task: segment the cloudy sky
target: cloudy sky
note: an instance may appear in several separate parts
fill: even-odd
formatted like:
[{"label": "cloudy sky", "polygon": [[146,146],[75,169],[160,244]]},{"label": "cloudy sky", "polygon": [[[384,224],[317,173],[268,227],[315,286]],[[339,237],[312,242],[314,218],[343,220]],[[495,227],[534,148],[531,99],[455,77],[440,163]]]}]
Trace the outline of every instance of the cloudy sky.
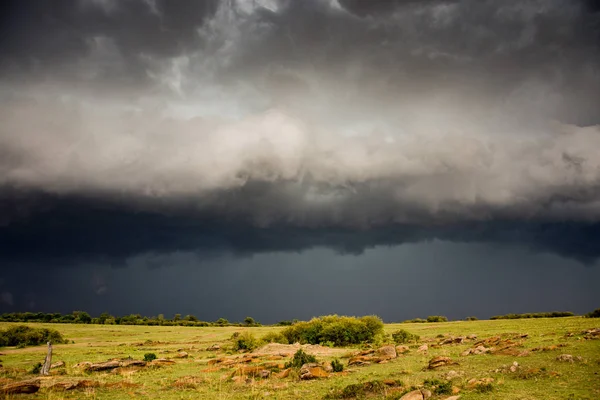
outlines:
[{"label": "cloudy sky", "polygon": [[98,0],[22,1],[2,1],[0,16],[0,311],[88,311],[92,313],[193,314],[204,320],[239,320],[248,315],[265,322],[327,314],[378,314],[389,322],[441,313],[451,318],[484,317],[500,313],[563,310],[586,313],[600,305],[600,170],[600,3],[589,0],[204,0]]}]

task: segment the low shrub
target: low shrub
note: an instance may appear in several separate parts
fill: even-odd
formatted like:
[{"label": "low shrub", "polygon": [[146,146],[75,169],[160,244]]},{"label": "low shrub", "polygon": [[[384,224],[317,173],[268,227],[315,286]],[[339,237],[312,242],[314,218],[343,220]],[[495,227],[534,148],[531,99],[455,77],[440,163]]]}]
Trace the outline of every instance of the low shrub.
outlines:
[{"label": "low shrub", "polygon": [[492,383],[486,383],[484,384],[480,384],[476,386],[475,385],[475,390],[480,393],[488,393],[493,391],[494,389],[494,387]]},{"label": "low shrub", "polygon": [[412,342],[416,342],[420,339],[420,335],[413,334],[405,330],[402,329],[392,333],[392,338],[396,344],[403,344]]},{"label": "low shrub", "polygon": [[316,363],[317,361],[316,357],[312,355],[306,353],[300,348],[294,355],[292,361],[285,363],[285,368],[293,368],[298,369],[302,367],[302,365],[309,363]]},{"label": "low shrub", "polygon": [[585,315],[585,317],[590,318],[600,318],[600,308],[599,308]]},{"label": "low shrub", "polygon": [[26,346],[36,346],[50,342],[53,344],[63,344],[68,342],[59,332],[53,329],[41,328],[34,328],[24,325],[20,325],[18,326],[14,326],[0,332],[0,347],[11,346],[25,347]]},{"label": "low shrub", "polygon": [[412,319],[403,321],[403,323],[424,323],[428,322],[427,320],[419,318],[416,318]]},{"label": "low shrub", "polygon": [[33,366],[31,371],[29,372],[32,374],[40,374],[42,367],[42,363],[38,362]]},{"label": "low shrub", "polygon": [[428,316],[426,321],[431,323],[432,322],[448,322],[448,318],[444,316]]},{"label": "low shrub", "polygon": [[470,316],[465,319],[467,321],[477,321],[478,319],[478,318],[474,316]]},{"label": "low shrub", "polygon": [[331,366],[334,372],[342,372],[344,368],[344,364],[337,359],[333,359],[335,360],[331,361]]},{"label": "low shrub", "polygon": [[385,392],[385,385],[381,381],[375,380],[375,381],[353,384],[348,385],[342,389],[338,389],[330,393],[323,398],[328,399],[354,399],[358,398],[362,399],[368,396],[377,395],[382,396]]},{"label": "low shrub", "polygon": [[373,316],[367,316],[359,318],[344,316],[331,315],[312,319],[307,322],[298,322],[284,329],[281,334],[287,339],[288,343],[318,344],[331,342],[336,346],[342,346],[373,342],[376,337],[383,334],[383,323],[380,318]]},{"label": "low shrub", "polygon": [[281,333],[275,332],[269,332],[262,337],[261,340],[264,343],[273,343],[288,344],[288,342],[286,338]]},{"label": "low shrub", "polygon": [[426,379],[424,382],[424,386],[430,388],[433,392],[435,394],[439,395],[452,394],[452,383],[449,381],[441,381],[437,379]]},{"label": "low shrub", "polygon": [[233,338],[233,351],[251,351],[258,347],[260,343],[250,332],[242,332]]},{"label": "low shrub", "polygon": [[144,355],[144,361],[149,362],[156,359],[157,357],[155,353],[147,353],[145,354]]}]

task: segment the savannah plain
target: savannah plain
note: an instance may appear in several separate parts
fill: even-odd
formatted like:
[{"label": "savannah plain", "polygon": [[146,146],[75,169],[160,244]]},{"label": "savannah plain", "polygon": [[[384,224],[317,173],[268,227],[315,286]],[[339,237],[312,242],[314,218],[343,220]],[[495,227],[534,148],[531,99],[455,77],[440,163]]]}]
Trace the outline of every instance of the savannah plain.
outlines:
[{"label": "savannah plain", "polygon": [[[133,398],[162,399],[306,399],[365,398],[398,399],[404,398],[468,399],[600,399],[600,329],[600,320],[595,318],[569,317],[531,319],[462,321],[435,323],[385,324],[383,339],[377,344],[340,347],[310,345],[302,347],[305,352],[316,356],[319,372],[311,379],[301,379],[299,370],[287,367],[299,345],[262,344],[252,351],[234,350],[234,337],[248,333],[258,340],[266,335],[280,332],[287,327],[274,326],[244,327],[236,326],[214,327],[98,325],[33,323],[28,326],[57,329],[70,343],[54,345],[52,363],[64,362],[64,366],[52,368],[50,376],[41,377],[31,373],[33,366],[45,360],[46,346],[0,348],[0,386],[29,379],[38,379],[41,387],[35,394],[1,394],[7,399],[122,399]],[[378,349],[387,344],[396,346],[390,334],[403,330],[420,337],[397,348],[395,356],[378,357]],[[122,367],[101,371],[89,371],[89,363],[104,363],[110,360],[120,360]],[[146,363],[127,363],[143,359],[150,352],[162,361]],[[332,372],[328,365],[337,358],[343,365],[343,372]],[[464,354],[478,348],[489,349],[480,354]],[[0,323],[2,330],[21,323]],[[430,368],[432,359],[441,360],[438,366]],[[417,397],[405,397],[411,392]]]}]

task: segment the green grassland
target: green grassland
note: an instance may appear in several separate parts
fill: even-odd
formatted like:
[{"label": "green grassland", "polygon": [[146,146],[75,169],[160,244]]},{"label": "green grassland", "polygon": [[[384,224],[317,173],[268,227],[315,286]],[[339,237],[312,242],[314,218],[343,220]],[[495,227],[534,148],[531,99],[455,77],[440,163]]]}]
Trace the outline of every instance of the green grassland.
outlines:
[{"label": "green grassland", "polygon": [[[33,326],[56,329],[73,343],[54,345],[53,362],[64,361],[67,367],[59,374],[53,369],[53,376],[42,378],[42,389],[36,394],[8,395],[12,399],[121,399],[134,398],[167,399],[320,399],[351,384],[390,380],[401,382],[401,387],[360,395],[367,398],[397,399],[412,387],[421,387],[426,379],[446,381],[448,371],[456,371],[456,377],[449,380],[462,399],[600,399],[600,339],[584,339],[583,331],[600,327],[600,320],[591,318],[571,317],[532,319],[469,321],[411,324],[385,324],[387,334],[403,329],[420,336],[420,341],[409,345],[411,351],[385,363],[348,367],[348,356],[362,347],[347,347],[316,358],[321,362],[341,358],[346,370],[319,379],[302,381],[296,373],[281,379],[273,372],[269,378],[230,379],[237,367],[215,365],[211,360],[242,356],[227,349],[232,333],[248,331],[258,338],[269,332],[281,331],[283,327],[205,327],[54,324],[29,324]],[[44,361],[46,346],[22,348],[7,347],[0,349],[0,383],[35,377],[29,372],[36,363]],[[521,355],[487,354],[461,356],[462,352],[474,346],[472,341],[460,344],[438,345],[445,337],[466,335],[477,334],[478,340],[496,336],[515,337],[517,333],[529,335],[519,340],[516,348]],[[162,358],[173,358],[176,364],[113,372],[85,372],[75,365],[82,362],[101,362],[116,358],[143,359],[145,354],[151,352]],[[93,381],[96,386],[68,391],[49,389],[56,382],[76,382],[83,379]],[[433,370],[424,369],[434,356],[446,356],[458,363]],[[467,383],[472,379],[494,378],[489,391],[478,390]],[[556,359],[561,353],[583,358],[574,362],[562,362]],[[429,346],[426,354],[419,353],[416,348],[425,343]],[[519,365],[518,370],[512,372],[506,369],[516,361]],[[434,394],[432,399],[445,399],[452,394]],[[206,351],[213,344],[221,344],[222,350]],[[186,358],[175,358],[182,350],[190,355]],[[17,324],[0,323],[0,330]],[[254,363],[266,362],[266,359],[255,359]],[[541,347],[543,351],[530,351]]]}]

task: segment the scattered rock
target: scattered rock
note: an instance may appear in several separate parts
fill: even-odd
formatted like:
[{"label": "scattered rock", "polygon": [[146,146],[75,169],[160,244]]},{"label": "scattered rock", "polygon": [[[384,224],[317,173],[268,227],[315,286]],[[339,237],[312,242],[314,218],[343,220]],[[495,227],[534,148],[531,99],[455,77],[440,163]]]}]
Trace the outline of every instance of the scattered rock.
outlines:
[{"label": "scattered rock", "polygon": [[289,368],[287,369],[286,369],[277,374],[276,377],[281,379],[286,378],[289,376],[290,372],[290,368]]},{"label": "scattered rock", "polygon": [[467,337],[468,340],[473,340],[477,339],[478,336],[475,334],[469,334]]},{"label": "scattered rock", "polygon": [[331,362],[323,362],[321,365],[324,370],[329,373],[330,373],[334,372],[332,367]]},{"label": "scattered rock", "polygon": [[448,357],[440,356],[430,359],[427,369],[436,369],[445,366],[449,365],[458,364],[452,360]]},{"label": "scattered rock", "polygon": [[122,364],[118,361],[107,361],[109,362],[98,363],[94,363],[96,364],[90,363],[91,364],[85,366],[84,369],[87,372],[96,372],[109,370],[120,367],[121,365]]},{"label": "scattered rock", "polygon": [[561,354],[563,355],[559,355],[556,359],[557,361],[573,363],[574,361],[574,359],[572,355],[568,354]]},{"label": "scattered rock", "polygon": [[33,379],[29,380],[5,384],[0,388],[0,394],[6,395],[19,394],[29,394],[38,392],[40,388],[40,383],[39,379]]},{"label": "scattered rock", "polygon": [[156,366],[164,366],[171,365],[175,364],[175,361],[169,359],[161,358],[157,358],[159,359],[155,359],[150,362],[149,365]]},{"label": "scattered rock", "polygon": [[205,350],[207,351],[217,351],[221,349],[220,345],[218,344],[214,344],[212,345]]},{"label": "scattered rock", "polygon": [[348,366],[356,365],[358,366],[367,365],[371,364],[371,357],[363,356],[357,356],[350,358],[348,362]]},{"label": "scattered rock", "polygon": [[403,345],[399,345],[395,347],[397,355],[398,354],[404,354],[409,352],[410,351],[408,346]]},{"label": "scattered rock", "polygon": [[600,339],[600,328],[594,328],[592,329],[586,330],[582,332],[584,339],[590,340],[588,339]]},{"label": "scattered rock", "polygon": [[187,352],[183,351],[179,352],[176,356],[178,358],[188,358],[189,354]]},{"label": "scattered rock", "polygon": [[417,350],[418,353],[427,353],[428,349],[428,345],[426,344],[424,344],[420,346]]},{"label": "scattered rock", "polygon": [[466,383],[469,388],[474,388],[478,386],[490,384],[494,382],[494,378],[488,377],[487,378],[483,378],[479,379],[474,378],[470,380]]},{"label": "scattered rock", "polygon": [[450,380],[455,379],[461,377],[461,374],[453,370],[450,371],[448,371],[444,376],[445,381],[446,380]]},{"label": "scattered rock", "polygon": [[[428,397],[425,397],[425,396],[421,390],[414,390],[411,392],[407,392],[404,396],[400,397],[400,400],[424,400]],[[428,391],[430,396],[431,396],[431,392]]]},{"label": "scattered rock", "polygon": [[492,348],[487,348],[481,345],[478,346],[474,348],[471,348],[466,350],[461,353],[461,356],[474,355],[484,354],[492,351],[494,349]]},{"label": "scattered rock", "polygon": [[450,336],[450,337],[443,340],[439,343],[440,345],[453,344],[462,344],[465,339],[463,336],[455,337]]},{"label": "scattered rock", "polygon": [[308,363],[310,364],[305,364],[301,367],[300,372],[300,379],[305,380],[328,377],[329,375],[322,367],[322,366],[316,363]]},{"label": "scattered rock", "polygon": [[66,367],[66,363],[64,361],[61,361],[51,364],[50,369]]},{"label": "scattered rock", "polygon": [[377,352],[380,358],[380,361],[397,358],[397,354],[395,346],[389,345],[388,345],[380,347],[377,351]]}]

